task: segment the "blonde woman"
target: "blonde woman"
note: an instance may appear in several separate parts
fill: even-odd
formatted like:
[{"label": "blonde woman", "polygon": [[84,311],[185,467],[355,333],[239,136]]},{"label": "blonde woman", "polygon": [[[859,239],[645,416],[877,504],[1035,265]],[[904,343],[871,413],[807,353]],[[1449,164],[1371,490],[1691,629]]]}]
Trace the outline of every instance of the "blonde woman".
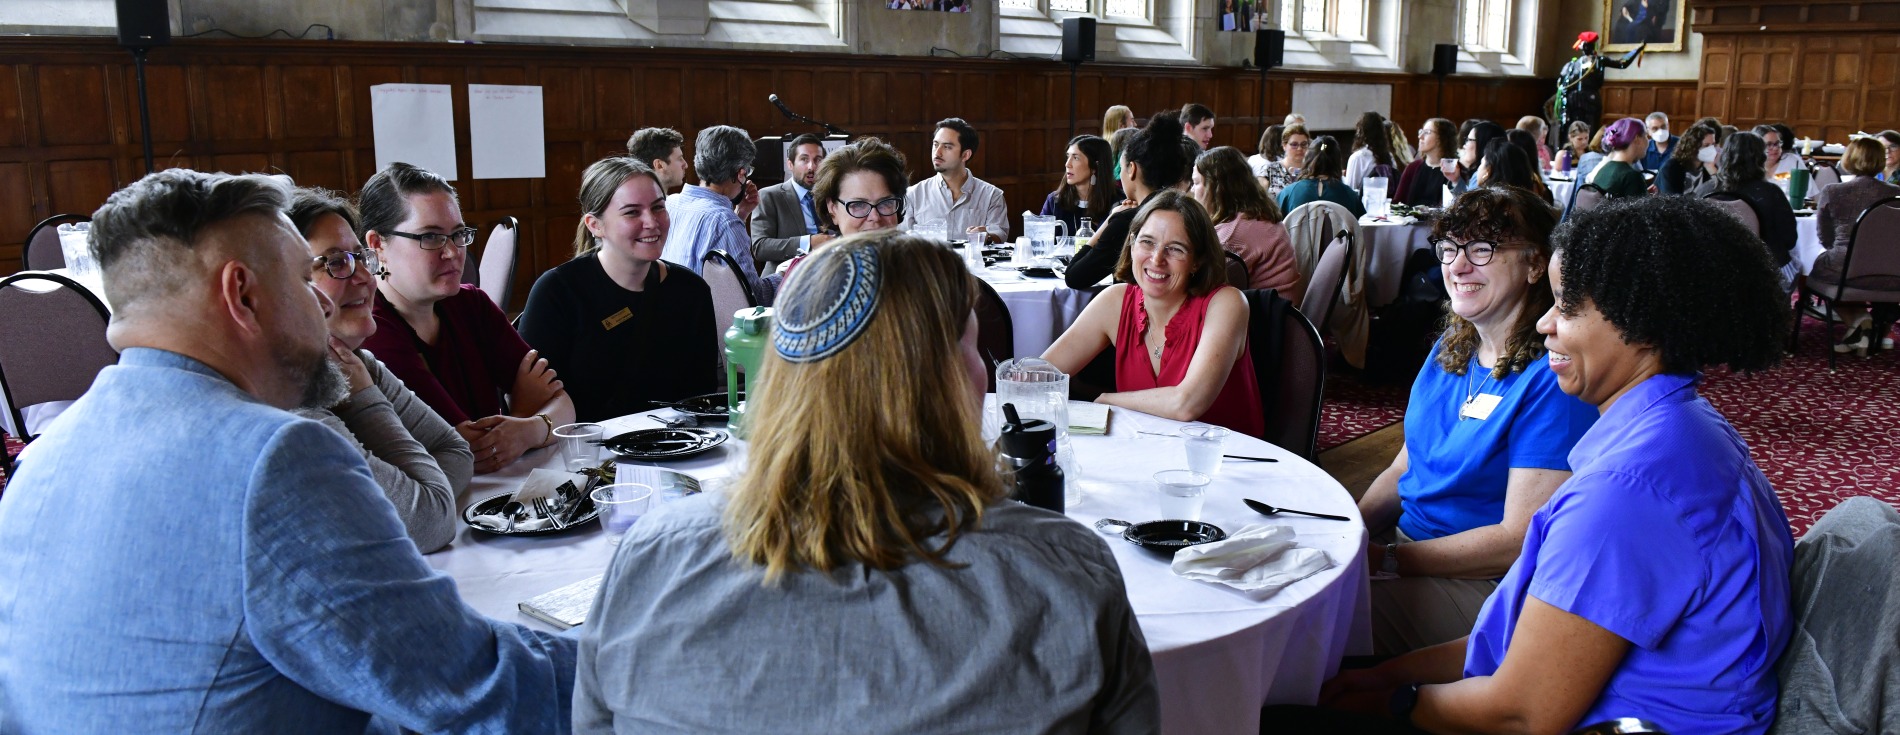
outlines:
[{"label": "blonde woman", "polygon": [[1102,138],[1111,139],[1118,130],[1127,129],[1136,127],[1131,109],[1123,105],[1117,105],[1109,107],[1104,116]]},{"label": "blonde woman", "polygon": [[791,724],[810,732],[990,731],[1147,733],[1157,731],[1159,707],[1152,666],[1114,558],[1101,537],[1060,515],[1010,502],[978,426],[986,382],[973,313],[978,286],[955,253],[924,239],[883,230],[839,239],[806,260],[775,304],[777,318],[747,420],[752,432],[747,467],[728,493],[690,497],[635,525],[611,563],[582,637],[574,700],[574,730],[579,733],[674,731],[777,732]]}]

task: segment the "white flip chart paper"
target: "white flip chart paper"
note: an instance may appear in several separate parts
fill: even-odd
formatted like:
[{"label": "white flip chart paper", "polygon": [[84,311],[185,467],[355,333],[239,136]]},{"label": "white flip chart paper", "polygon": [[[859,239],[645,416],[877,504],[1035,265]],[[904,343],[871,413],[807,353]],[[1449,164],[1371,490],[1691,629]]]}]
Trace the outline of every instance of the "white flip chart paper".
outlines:
[{"label": "white flip chart paper", "polygon": [[473,179],[545,178],[545,145],[542,86],[527,86],[471,84],[469,88],[469,108]]},{"label": "white flip chart paper", "polygon": [[395,162],[403,162],[427,169],[449,180],[459,179],[455,153],[455,135],[451,89],[449,85],[395,83],[375,85],[370,88],[376,161],[379,170]]}]

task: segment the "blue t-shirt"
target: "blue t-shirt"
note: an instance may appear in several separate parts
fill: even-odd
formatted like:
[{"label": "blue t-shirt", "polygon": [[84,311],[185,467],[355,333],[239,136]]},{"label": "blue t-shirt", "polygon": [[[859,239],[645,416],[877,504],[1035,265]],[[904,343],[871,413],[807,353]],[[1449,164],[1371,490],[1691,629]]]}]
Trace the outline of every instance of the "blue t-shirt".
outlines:
[{"label": "blue t-shirt", "polygon": [[[1420,542],[1502,522],[1510,468],[1569,470],[1568,454],[1597,418],[1597,410],[1560,390],[1545,357],[1540,357],[1522,371],[1497,380],[1473,358],[1464,376],[1452,375],[1437,364],[1439,343],[1415,381],[1403,422],[1409,466],[1398,482],[1402,512],[1398,527],[1410,538]],[[1501,398],[1487,419],[1460,419],[1460,409],[1469,395],[1490,394]]]},{"label": "blue t-shirt", "polygon": [[1505,656],[1527,595],[1583,618],[1632,643],[1632,647],[1580,724],[1637,715],[1677,735],[1764,732],[1775,716],[1777,693],[1776,665],[1791,631],[1789,576],[1793,541],[1777,496],[1726,419],[1695,393],[1693,375],[1662,375],[1649,378],[1622,396],[1570,453],[1575,473],[1532,518],[1518,559],[1482,609],[1468,643],[1465,676],[1492,676]]}]

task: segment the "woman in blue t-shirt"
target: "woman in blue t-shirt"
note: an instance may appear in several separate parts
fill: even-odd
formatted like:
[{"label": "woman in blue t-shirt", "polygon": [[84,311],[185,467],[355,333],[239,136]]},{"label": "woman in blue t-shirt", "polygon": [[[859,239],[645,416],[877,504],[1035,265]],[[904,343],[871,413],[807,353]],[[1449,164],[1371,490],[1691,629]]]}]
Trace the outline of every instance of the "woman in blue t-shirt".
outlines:
[{"label": "woman in blue t-shirt", "polygon": [[1284,732],[1561,732],[1619,717],[1640,717],[1675,735],[1764,733],[1775,718],[1778,690],[1775,666],[1792,632],[1789,577],[1793,542],[1779,500],[1733,427],[1694,390],[1700,368],[1721,363],[1735,370],[1763,370],[1778,362],[1789,312],[1769,257],[1743,225],[1701,199],[1641,196],[1575,215],[1557,234],[1550,276],[1557,303],[1538,322],[1560,387],[1602,413],[1571,454],[1575,474],[1533,515],[1518,559],[1486,605],[1469,639],[1428,648],[1335,678],[1321,689],[1322,710],[1274,708],[1262,716]]},{"label": "woman in blue t-shirt", "polygon": [[1516,558],[1530,516],[1569,475],[1568,452],[1596,418],[1593,410],[1558,389],[1534,324],[1553,301],[1545,273],[1557,213],[1533,193],[1514,187],[1483,187],[1465,193],[1435,226],[1432,238],[1451,299],[1444,335],[1414,383],[1405,417],[1405,447],[1358,503],[1374,539],[1368,555],[1371,573],[1374,653],[1389,656],[1460,638],[1470,632],[1481,605]]}]

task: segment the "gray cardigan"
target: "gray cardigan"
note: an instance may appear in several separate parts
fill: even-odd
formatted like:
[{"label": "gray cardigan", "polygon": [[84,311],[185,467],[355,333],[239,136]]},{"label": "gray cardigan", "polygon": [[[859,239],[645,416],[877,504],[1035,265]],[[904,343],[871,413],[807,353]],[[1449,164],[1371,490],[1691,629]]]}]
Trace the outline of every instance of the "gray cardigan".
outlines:
[{"label": "gray cardigan", "polygon": [[461,436],[367,350],[357,350],[371,373],[373,385],[358,391],[330,410],[301,409],[299,415],[322,422],[356,445],[366,459],[374,477],[394,507],[419,551],[427,554],[447,546],[457,533],[457,498],[473,475],[473,454]]}]

